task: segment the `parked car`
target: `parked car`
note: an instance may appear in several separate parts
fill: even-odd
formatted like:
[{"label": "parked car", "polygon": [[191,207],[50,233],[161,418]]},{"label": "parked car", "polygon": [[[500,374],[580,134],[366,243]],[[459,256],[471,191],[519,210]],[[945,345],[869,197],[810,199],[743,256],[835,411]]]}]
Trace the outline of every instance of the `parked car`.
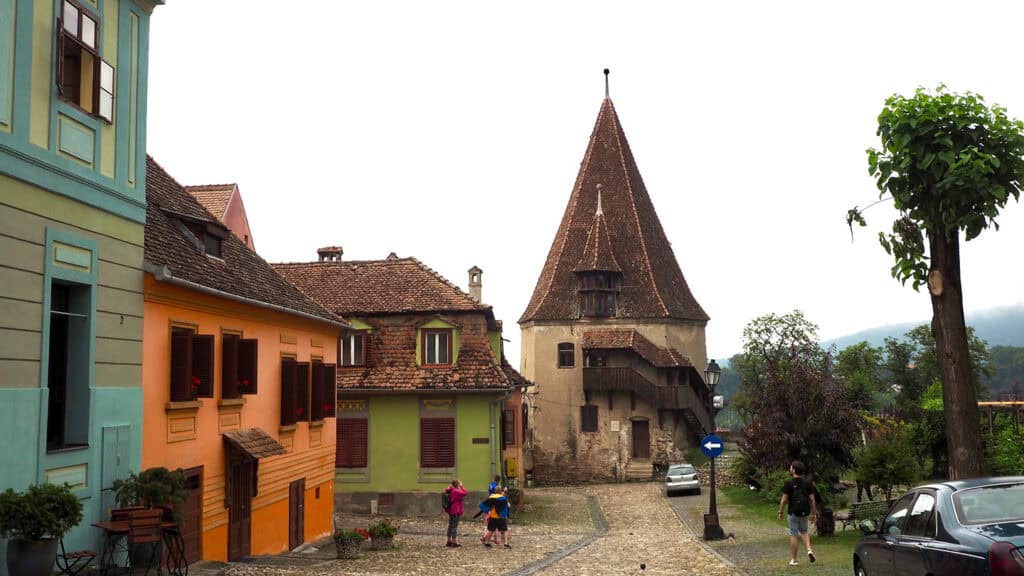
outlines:
[{"label": "parked car", "polygon": [[670,496],[676,492],[692,492],[699,495],[701,488],[698,474],[692,464],[678,464],[670,465],[666,475],[666,482],[665,486],[666,494]]},{"label": "parked car", "polygon": [[945,482],[921,486],[909,491],[895,502],[878,525],[872,520],[866,520],[859,525],[865,535],[854,549],[854,571],[857,576],[878,576],[895,574],[1005,576],[1024,576],[1024,477],[998,477]]}]

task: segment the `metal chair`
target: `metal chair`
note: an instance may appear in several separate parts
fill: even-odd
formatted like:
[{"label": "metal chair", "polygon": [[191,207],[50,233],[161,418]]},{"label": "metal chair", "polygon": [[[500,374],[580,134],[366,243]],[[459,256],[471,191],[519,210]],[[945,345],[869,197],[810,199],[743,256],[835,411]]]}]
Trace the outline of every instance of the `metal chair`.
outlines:
[{"label": "metal chair", "polygon": [[[148,575],[151,568],[156,565],[158,575],[162,573],[161,567],[163,532],[161,524],[163,511],[158,509],[132,510],[128,515],[129,529],[127,539],[131,556],[139,555],[140,548],[149,547],[151,551],[144,574]],[[131,559],[131,572],[135,575],[136,565],[136,558]]]},{"label": "metal chair", "polygon": [[82,550],[67,553],[62,537],[59,542],[60,552],[56,558],[56,564],[59,574],[66,576],[76,576],[88,567],[92,561],[96,558],[97,554],[90,550]]}]

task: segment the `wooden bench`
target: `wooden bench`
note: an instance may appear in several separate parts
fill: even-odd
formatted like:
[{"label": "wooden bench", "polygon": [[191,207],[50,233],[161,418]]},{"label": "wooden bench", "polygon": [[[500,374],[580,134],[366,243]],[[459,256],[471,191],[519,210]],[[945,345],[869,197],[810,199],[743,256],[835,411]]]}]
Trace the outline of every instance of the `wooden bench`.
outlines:
[{"label": "wooden bench", "polygon": [[850,505],[849,511],[845,516],[837,517],[842,523],[844,532],[848,525],[858,525],[861,521],[870,519],[878,521],[885,516],[894,500],[879,500],[854,503]]}]

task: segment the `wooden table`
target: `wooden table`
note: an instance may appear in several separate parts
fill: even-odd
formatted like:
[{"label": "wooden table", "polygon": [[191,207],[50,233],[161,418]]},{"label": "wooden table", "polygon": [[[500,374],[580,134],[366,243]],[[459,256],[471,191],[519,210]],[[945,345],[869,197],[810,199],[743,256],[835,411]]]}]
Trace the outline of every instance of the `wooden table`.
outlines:
[{"label": "wooden table", "polygon": [[[162,545],[166,548],[166,553],[162,552],[163,558],[161,563],[166,567],[168,573],[177,576],[188,576],[188,563],[185,557],[183,541],[180,530],[176,523],[164,521],[160,525],[163,535]],[[105,576],[111,568],[115,567],[114,556],[117,551],[117,542],[128,537],[130,529],[129,520],[109,520],[92,523],[91,525],[104,531],[104,543],[100,559],[100,574]],[[126,544],[124,551],[128,552]]]}]

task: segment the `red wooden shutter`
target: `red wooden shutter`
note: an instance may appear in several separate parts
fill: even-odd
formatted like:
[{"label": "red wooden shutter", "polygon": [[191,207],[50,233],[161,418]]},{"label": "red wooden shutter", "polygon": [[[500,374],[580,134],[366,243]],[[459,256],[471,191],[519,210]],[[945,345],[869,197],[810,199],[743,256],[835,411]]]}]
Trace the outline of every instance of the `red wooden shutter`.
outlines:
[{"label": "red wooden shutter", "polygon": [[221,398],[239,398],[238,390],[239,337],[233,334],[224,334],[222,337],[222,387]]},{"label": "red wooden shutter", "polygon": [[589,404],[581,407],[581,431],[586,432],[598,432],[598,414],[597,405],[593,404]]},{"label": "red wooden shutter", "polygon": [[367,330],[363,332],[364,356],[364,365],[369,366],[373,366],[375,363],[373,339],[373,333]]},{"label": "red wooden shutter", "polygon": [[294,412],[296,421],[309,421],[310,411],[309,409],[310,367],[309,363],[303,362],[297,363],[297,377],[295,387],[295,396]]},{"label": "red wooden shutter", "polygon": [[297,366],[295,360],[288,358],[283,358],[281,366],[281,425],[284,426],[295,424],[296,420],[296,410],[295,405],[296,395],[295,391],[297,375]]},{"label": "red wooden shutter", "polygon": [[438,468],[455,467],[455,430],[453,418],[421,418],[421,468]]},{"label": "red wooden shutter", "polygon": [[254,339],[240,339],[238,345],[238,376],[241,394],[257,394],[258,390],[258,340]]},{"label": "red wooden shutter", "polygon": [[367,466],[368,443],[367,438],[368,423],[366,418],[354,419],[347,418],[338,420],[337,435],[337,450],[336,467],[343,468],[363,468]]},{"label": "red wooden shutter", "polygon": [[191,357],[192,349],[191,342],[192,332],[183,330],[172,330],[171,334],[170,391],[170,400],[177,402],[188,401],[192,399],[191,392],[192,361]]},{"label": "red wooden shutter", "polygon": [[503,410],[501,423],[502,425],[502,440],[503,446],[515,445],[515,410]]},{"label": "red wooden shutter", "polygon": [[197,397],[213,398],[213,373],[214,339],[213,335],[192,335],[192,363],[192,376],[198,379]]},{"label": "red wooden shutter", "polygon": [[324,383],[325,372],[323,363],[317,359],[312,362],[312,370],[310,408],[310,421],[321,421],[324,417],[324,410],[323,406],[324,396]]},{"label": "red wooden shutter", "polygon": [[324,417],[336,417],[337,395],[337,387],[336,380],[337,372],[335,364],[329,364],[324,366],[324,386],[322,402],[324,406]]}]

